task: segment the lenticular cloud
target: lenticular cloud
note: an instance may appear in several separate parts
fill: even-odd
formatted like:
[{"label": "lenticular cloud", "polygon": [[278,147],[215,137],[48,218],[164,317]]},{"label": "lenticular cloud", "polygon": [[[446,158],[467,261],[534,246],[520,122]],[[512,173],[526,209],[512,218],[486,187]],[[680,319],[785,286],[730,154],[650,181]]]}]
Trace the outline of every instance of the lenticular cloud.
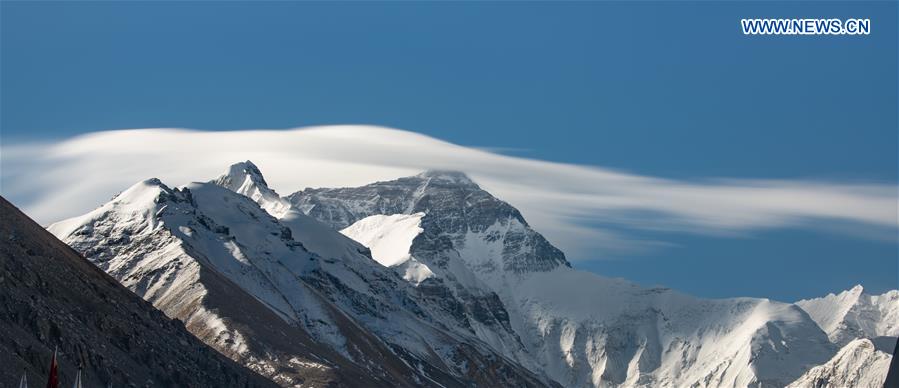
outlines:
[{"label": "lenticular cloud", "polygon": [[353,186],[415,174],[428,169],[457,170],[467,173],[485,189],[522,210],[529,223],[575,258],[586,258],[593,248],[635,248],[626,230],[645,229],[683,231],[698,233],[739,233],[763,228],[839,224],[863,225],[894,234],[897,222],[897,187],[893,184],[851,184],[797,180],[710,180],[695,182],[624,173],[602,168],[558,163],[497,154],[480,149],[460,146],[412,132],[372,126],[333,126],[282,130],[256,130],[213,132],[178,129],[144,129],[97,132],[58,142],[3,146],[1,193],[42,224],[83,213],[103,203],[123,187],[154,176],[173,186],[216,177],[224,167],[238,161],[251,160],[260,167],[270,185],[283,195],[308,187]]}]

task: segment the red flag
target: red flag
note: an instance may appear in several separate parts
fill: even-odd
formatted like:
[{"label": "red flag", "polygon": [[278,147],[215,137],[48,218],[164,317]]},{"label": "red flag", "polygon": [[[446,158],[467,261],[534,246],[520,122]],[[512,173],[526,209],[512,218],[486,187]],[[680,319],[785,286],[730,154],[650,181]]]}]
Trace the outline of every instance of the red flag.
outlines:
[{"label": "red flag", "polygon": [[58,388],[58,372],[57,355],[57,351],[55,348],[52,360],[51,359],[50,370],[48,380],[46,387],[49,388]]}]

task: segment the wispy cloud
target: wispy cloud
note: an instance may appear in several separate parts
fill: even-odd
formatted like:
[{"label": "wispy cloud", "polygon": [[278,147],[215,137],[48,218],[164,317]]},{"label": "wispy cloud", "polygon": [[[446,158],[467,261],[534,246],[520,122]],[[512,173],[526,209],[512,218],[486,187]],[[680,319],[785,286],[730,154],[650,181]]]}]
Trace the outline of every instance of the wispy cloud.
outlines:
[{"label": "wispy cloud", "polygon": [[354,186],[414,174],[426,169],[453,169],[469,173],[481,186],[522,210],[529,222],[574,258],[601,257],[603,250],[642,249],[659,243],[640,240],[626,231],[643,229],[698,233],[742,233],[765,228],[790,227],[812,227],[845,224],[862,225],[895,236],[897,224],[897,185],[878,183],[863,184],[798,180],[745,180],[723,179],[688,181],[637,175],[601,168],[550,162],[494,153],[480,149],[455,145],[412,132],[370,126],[336,126],[288,130],[259,130],[212,132],[172,129],[147,129],[98,132],[55,143],[3,145],[0,192],[43,224],[89,211],[136,181],[154,176],[173,186],[214,177],[232,162],[250,159],[260,167],[272,187],[283,195],[308,187]]}]

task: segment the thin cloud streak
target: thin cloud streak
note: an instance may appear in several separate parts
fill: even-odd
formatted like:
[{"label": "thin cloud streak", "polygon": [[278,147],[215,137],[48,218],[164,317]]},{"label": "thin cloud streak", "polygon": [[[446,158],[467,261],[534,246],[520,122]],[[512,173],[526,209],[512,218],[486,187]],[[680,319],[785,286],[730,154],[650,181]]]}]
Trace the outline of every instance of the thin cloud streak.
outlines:
[{"label": "thin cloud streak", "polygon": [[761,229],[783,227],[812,227],[816,224],[858,224],[894,234],[897,226],[897,187],[893,184],[856,184],[795,180],[710,180],[695,182],[637,175],[601,168],[543,161],[488,152],[481,149],[459,146],[413,132],[370,126],[333,126],[284,130],[258,130],[211,132],[176,129],[145,129],[97,132],[58,142],[39,144],[3,145],[0,191],[43,225],[89,211],[136,181],[155,176],[172,186],[215,177],[231,163],[250,159],[259,166],[272,187],[283,195],[308,187],[354,186],[411,175],[427,169],[451,169],[466,172],[485,189],[519,208],[531,224],[575,259],[600,258],[604,253],[647,249],[661,244],[628,236],[627,229],[715,234],[745,233]]}]

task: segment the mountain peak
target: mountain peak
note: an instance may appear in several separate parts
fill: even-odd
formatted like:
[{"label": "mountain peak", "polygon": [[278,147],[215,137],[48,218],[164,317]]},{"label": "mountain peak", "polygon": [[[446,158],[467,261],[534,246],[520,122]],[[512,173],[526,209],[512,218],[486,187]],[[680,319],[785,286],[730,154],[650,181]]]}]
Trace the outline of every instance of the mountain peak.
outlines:
[{"label": "mountain peak", "polygon": [[462,185],[472,185],[476,184],[463,172],[454,170],[427,170],[417,175],[417,177],[430,180]]},{"label": "mountain peak", "polygon": [[256,186],[268,189],[268,185],[258,167],[248,159],[247,161],[235,163],[228,167],[225,172],[212,182],[237,192],[248,181]]},{"label": "mountain peak", "polygon": [[165,193],[171,193],[172,189],[167,186],[159,178],[149,178],[134,184],[127,189],[119,193],[113,198],[115,202],[135,204],[145,204],[154,202],[156,198]]},{"label": "mountain peak", "polygon": [[[411,252],[422,252],[424,256],[459,255],[470,253],[467,258],[477,257],[477,262],[462,263],[492,276],[502,276],[505,272],[519,274],[550,271],[561,266],[570,267],[563,253],[530,227],[517,209],[482,189],[463,172],[442,170],[428,170],[417,175],[391,181],[379,182],[356,188],[314,189],[297,192],[288,197],[290,203],[311,217],[336,229],[344,229],[369,216],[423,213],[428,215],[421,219],[422,237],[414,239]],[[490,246],[489,253],[477,251],[477,247]]]},{"label": "mountain peak", "polygon": [[139,183],[148,186],[164,186],[164,185],[160,179],[155,177],[153,178],[149,178]]},{"label": "mountain peak", "polygon": [[288,203],[279,196],[274,190],[269,187],[260,170],[252,161],[249,160],[232,164],[224,173],[210,183],[220,186],[229,190],[248,197],[255,201],[270,214],[278,218],[282,216],[290,207]]},{"label": "mountain peak", "polygon": [[247,161],[235,163],[231,165],[217,178],[210,182],[241,194],[249,196],[253,193],[257,192],[266,197],[279,197],[268,185],[259,168],[252,162],[248,160]]}]

